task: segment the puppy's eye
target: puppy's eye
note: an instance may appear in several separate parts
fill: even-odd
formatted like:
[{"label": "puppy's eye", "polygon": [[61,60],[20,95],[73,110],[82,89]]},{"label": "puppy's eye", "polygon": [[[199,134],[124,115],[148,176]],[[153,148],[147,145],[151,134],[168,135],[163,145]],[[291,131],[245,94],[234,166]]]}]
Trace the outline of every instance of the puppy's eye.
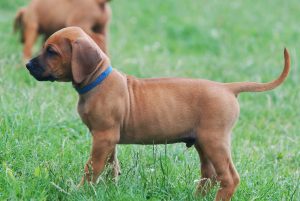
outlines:
[{"label": "puppy's eye", "polygon": [[48,46],[46,50],[48,56],[53,56],[57,55],[57,52],[50,46]]}]

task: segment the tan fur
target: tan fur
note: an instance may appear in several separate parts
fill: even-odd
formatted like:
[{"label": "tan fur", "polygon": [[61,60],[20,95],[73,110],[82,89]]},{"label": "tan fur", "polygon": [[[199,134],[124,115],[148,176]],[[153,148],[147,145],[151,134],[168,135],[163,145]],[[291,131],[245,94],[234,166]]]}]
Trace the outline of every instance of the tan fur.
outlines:
[{"label": "tan fur", "polygon": [[24,43],[24,29],[23,24],[24,26],[23,18],[25,11],[26,13],[26,8],[22,7],[24,8],[20,8],[17,13],[14,20],[14,32],[20,31],[21,33],[21,42]]},{"label": "tan fur", "polygon": [[284,48],[284,56],[285,60],[284,69],[281,75],[275,80],[271,82],[267,83],[263,83],[247,82],[230,83],[226,84],[228,88],[233,91],[233,93],[237,95],[238,94],[242,92],[261,92],[271,90],[275,88],[281,84],[284,81],[288,74],[290,69],[290,60],[289,55],[286,48],[285,50]]},{"label": "tan fur", "polygon": [[[232,161],[230,149],[230,135],[233,127],[239,115],[239,106],[236,96],[239,92],[248,91],[263,91],[273,89],[282,83],[289,71],[289,55],[285,49],[285,65],[283,73],[278,79],[273,82],[265,84],[261,83],[220,83],[202,79],[168,78],[140,79],[123,74],[114,69],[112,73],[98,86],[85,94],[79,95],[78,110],[82,120],[87,126],[91,132],[93,140],[91,155],[85,167],[85,175],[82,179],[81,186],[86,181],[96,182],[99,175],[103,170],[107,161],[114,163],[115,177],[119,170],[118,162],[115,153],[116,144],[159,144],[185,142],[189,146],[194,145],[201,161],[201,169],[202,177],[197,189],[199,193],[205,194],[216,181],[220,182],[220,188],[217,193],[216,200],[230,200],[239,182],[239,176]],[[45,44],[45,49],[49,46],[55,47],[60,56],[49,58],[45,56],[45,50],[40,57],[40,61],[46,64],[47,75],[52,75],[63,81],[72,81],[75,87],[83,87],[92,81],[111,64],[109,59],[81,29],[73,27],[60,30],[50,37]],[[82,75],[79,82],[72,76],[81,71],[89,72]],[[78,49],[71,51],[69,45]],[[76,58],[72,57],[75,50]],[[88,57],[95,54],[99,56]],[[60,69],[60,74],[56,73]],[[207,181],[211,181],[209,186]]]},{"label": "tan fur", "polygon": [[62,28],[70,26],[78,26],[85,30],[105,52],[107,52],[106,39],[109,20],[111,16],[111,10],[107,0],[32,0],[26,8],[22,8],[17,12],[14,23],[14,30],[21,30],[21,40],[24,44],[23,53],[23,58],[25,62],[31,57],[32,51],[32,47],[34,44],[38,35],[40,34],[44,35],[46,39],[52,34]]}]

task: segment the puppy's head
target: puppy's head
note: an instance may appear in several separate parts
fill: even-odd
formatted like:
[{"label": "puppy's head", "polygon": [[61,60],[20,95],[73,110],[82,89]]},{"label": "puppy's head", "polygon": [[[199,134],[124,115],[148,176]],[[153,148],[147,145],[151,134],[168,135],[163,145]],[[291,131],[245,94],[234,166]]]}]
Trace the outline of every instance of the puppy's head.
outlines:
[{"label": "puppy's head", "polygon": [[44,44],[41,54],[29,61],[26,66],[32,76],[41,81],[71,81],[75,84],[80,84],[97,70],[105,65],[109,65],[109,59],[96,44],[81,28],[75,27],[68,27],[54,33]]}]

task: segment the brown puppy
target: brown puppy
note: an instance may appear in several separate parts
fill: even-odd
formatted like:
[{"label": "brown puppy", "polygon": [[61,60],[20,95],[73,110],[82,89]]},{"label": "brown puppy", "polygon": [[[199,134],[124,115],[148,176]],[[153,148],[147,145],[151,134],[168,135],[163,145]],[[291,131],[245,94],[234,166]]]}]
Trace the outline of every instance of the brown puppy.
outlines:
[{"label": "brown puppy", "polygon": [[104,168],[107,160],[114,164],[116,176],[119,170],[115,152],[116,144],[160,144],[182,142],[186,143],[188,147],[194,145],[200,157],[202,178],[197,188],[198,192],[205,193],[207,189],[205,183],[207,179],[220,182],[221,188],[217,191],[216,200],[230,200],[239,182],[239,176],[231,159],[230,144],[230,134],[239,114],[239,105],[236,96],[241,92],[259,92],[273,89],[281,84],[288,75],[290,64],[289,55],[286,49],[284,53],[285,61],[284,70],[278,79],[268,83],[241,82],[237,83],[221,83],[200,79],[168,78],[140,79],[122,74],[114,69],[110,72],[110,60],[92,40],[80,28],[70,27],[61,30],[52,35],[46,42],[42,53],[27,64],[29,71],[37,80],[70,81],[79,93],[78,111],[83,121],[89,129],[93,138],[91,155],[85,166],[85,175],[82,180],[81,185],[85,180],[95,182]]},{"label": "brown puppy", "polygon": [[70,26],[79,26],[92,37],[105,53],[106,51],[105,39],[107,34],[107,28],[111,13],[110,7],[106,0],[32,0],[28,6],[20,9],[17,13],[15,19],[14,27],[15,31],[20,28],[21,36],[21,42],[24,43],[23,52],[23,58],[25,62],[31,57],[32,47],[38,35],[39,34],[43,34],[46,39],[52,34],[60,29]]}]

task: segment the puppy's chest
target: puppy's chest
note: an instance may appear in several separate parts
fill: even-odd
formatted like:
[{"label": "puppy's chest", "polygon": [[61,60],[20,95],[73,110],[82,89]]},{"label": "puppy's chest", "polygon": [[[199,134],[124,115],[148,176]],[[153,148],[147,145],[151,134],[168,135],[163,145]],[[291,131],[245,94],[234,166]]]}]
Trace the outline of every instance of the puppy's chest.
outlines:
[{"label": "puppy's chest", "polygon": [[110,127],[113,123],[112,117],[111,116],[108,111],[96,104],[96,105],[84,103],[85,104],[78,104],[78,112],[83,122],[91,131],[94,130],[103,130]]}]

